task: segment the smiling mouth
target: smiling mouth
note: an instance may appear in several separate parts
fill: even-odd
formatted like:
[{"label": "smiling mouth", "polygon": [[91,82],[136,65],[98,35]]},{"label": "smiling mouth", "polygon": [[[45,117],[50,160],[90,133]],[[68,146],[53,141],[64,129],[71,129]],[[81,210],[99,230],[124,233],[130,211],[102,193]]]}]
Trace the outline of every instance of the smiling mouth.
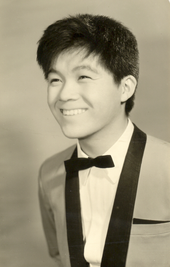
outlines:
[{"label": "smiling mouth", "polygon": [[65,109],[60,109],[61,113],[65,116],[72,116],[79,115],[85,112],[87,109],[69,109],[71,110]]}]

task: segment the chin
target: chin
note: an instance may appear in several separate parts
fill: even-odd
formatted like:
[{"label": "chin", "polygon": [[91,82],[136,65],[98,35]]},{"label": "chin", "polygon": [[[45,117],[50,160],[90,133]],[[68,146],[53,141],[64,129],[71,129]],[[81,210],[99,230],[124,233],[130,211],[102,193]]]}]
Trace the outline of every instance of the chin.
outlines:
[{"label": "chin", "polygon": [[72,139],[79,139],[79,134],[75,131],[70,131],[63,129],[62,130],[63,133],[67,138]]},{"label": "chin", "polygon": [[65,136],[70,139],[78,139],[85,138],[85,137],[89,135],[84,133],[82,129],[81,130],[79,129],[75,130],[77,129],[68,129],[62,128],[62,131]]}]

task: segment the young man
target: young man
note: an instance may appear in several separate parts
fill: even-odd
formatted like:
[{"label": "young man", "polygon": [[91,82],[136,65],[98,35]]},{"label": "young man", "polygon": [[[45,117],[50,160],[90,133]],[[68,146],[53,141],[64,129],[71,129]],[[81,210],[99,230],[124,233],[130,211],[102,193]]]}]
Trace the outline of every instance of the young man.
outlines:
[{"label": "young man", "polygon": [[67,18],[58,21],[48,27],[40,40],[37,53],[37,60],[43,70],[48,83],[48,103],[51,110],[65,136],[78,139],[77,145],[69,148],[45,161],[40,170],[39,185],[39,193],[42,218],[50,255],[56,259],[56,267],[81,267],[85,266],[118,267],[134,267],[138,266],[147,267],[170,267],[170,202],[169,145],[165,142],[145,134],[130,121],[129,115],[134,103],[134,97],[138,79],[138,51],[136,39],[132,33],[120,23],[107,17],[89,15],[85,14]]}]

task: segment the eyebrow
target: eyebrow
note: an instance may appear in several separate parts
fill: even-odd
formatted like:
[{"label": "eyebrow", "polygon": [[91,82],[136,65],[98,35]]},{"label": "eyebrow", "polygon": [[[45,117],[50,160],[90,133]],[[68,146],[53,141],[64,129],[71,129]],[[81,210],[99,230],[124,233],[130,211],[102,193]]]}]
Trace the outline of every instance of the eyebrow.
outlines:
[{"label": "eyebrow", "polygon": [[72,71],[74,72],[78,70],[88,70],[95,73],[95,74],[99,74],[97,70],[94,68],[93,68],[89,65],[79,65],[81,66],[76,66],[75,69],[74,67]]},{"label": "eyebrow", "polygon": [[61,75],[61,73],[59,71],[52,68],[48,70],[50,71],[47,72],[47,78],[48,76],[48,75],[52,73],[56,74]]},{"label": "eyebrow", "polygon": [[[94,68],[93,68],[89,65],[79,65],[81,66],[76,66],[75,69],[74,67],[72,71],[74,72],[78,70],[87,70],[92,72],[96,74],[99,74],[97,70]],[[47,78],[48,76],[48,75],[52,73],[57,74],[61,76],[63,74],[59,73],[61,72],[53,68],[51,68],[47,73]]]}]

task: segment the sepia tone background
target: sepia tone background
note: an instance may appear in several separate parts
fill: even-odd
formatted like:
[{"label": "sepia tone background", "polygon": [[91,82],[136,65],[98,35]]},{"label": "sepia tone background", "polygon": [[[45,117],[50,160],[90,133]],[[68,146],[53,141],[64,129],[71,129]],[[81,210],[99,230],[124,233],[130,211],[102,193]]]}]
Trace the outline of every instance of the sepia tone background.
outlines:
[{"label": "sepia tone background", "polygon": [[88,0],[84,1],[78,0],[31,0],[27,1],[21,0],[0,0],[0,41],[1,53],[0,72],[1,78],[0,118],[1,122],[0,133],[1,140],[0,151],[1,170],[0,181],[0,243],[0,267],[51,267],[56,266],[49,257],[42,229],[37,196],[37,177],[40,164],[48,157],[74,142],[63,137],[59,128],[51,114],[46,103],[46,83],[40,70],[36,63],[36,43],[47,26],[57,20],[70,14],[83,13],[101,14],[116,18],[130,28],[138,39],[140,54],[140,80],[136,97],[136,104],[131,116],[132,120],[141,128],[148,133],[170,142],[169,120],[170,116],[169,104],[170,92],[169,63],[170,49],[170,4],[168,0]]}]

